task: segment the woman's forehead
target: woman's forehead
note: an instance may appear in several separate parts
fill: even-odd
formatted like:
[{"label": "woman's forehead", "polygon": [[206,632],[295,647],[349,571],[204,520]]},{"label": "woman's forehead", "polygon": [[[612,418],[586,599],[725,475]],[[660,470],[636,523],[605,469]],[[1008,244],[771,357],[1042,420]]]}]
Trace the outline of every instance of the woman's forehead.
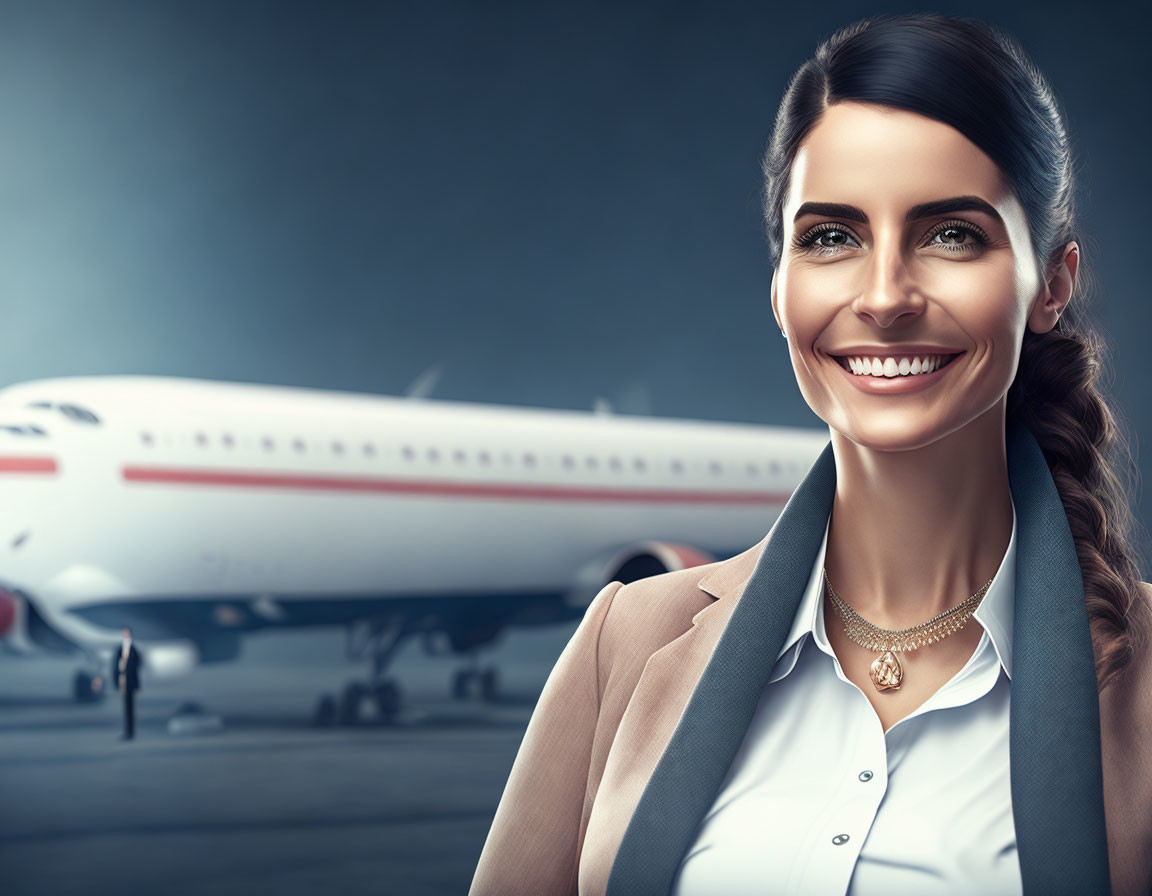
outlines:
[{"label": "woman's forehead", "polygon": [[917,204],[953,196],[980,196],[998,209],[1011,193],[999,168],[982,150],[950,125],[918,114],[882,106],[845,102],[830,106],[799,147],[793,162],[784,213],[787,222],[803,202],[837,202],[855,205],[870,215],[899,214]]}]

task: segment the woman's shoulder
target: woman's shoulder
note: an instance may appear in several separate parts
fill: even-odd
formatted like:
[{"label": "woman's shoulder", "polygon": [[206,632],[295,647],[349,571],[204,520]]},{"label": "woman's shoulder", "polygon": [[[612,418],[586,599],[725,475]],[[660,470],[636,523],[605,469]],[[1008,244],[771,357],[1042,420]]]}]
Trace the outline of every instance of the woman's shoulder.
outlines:
[{"label": "woman's shoulder", "polygon": [[738,600],[772,532],[755,544],[728,558],[637,580],[621,586],[616,592],[604,623],[601,640],[626,652],[650,655],[692,628],[698,614],[718,601]]},{"label": "woman's shoulder", "polygon": [[737,601],[765,544],[763,540],[743,552],[725,560],[655,575],[620,586],[613,596],[602,626],[599,645],[599,661],[602,670],[633,668],[638,674],[648,658],[692,629],[701,613],[719,602]]},{"label": "woman's shoulder", "polygon": [[691,628],[693,617],[701,610],[712,604],[716,598],[700,588],[700,581],[718,562],[664,573],[637,580],[621,586],[616,592],[606,615],[601,635],[601,652],[606,649],[650,654]]}]

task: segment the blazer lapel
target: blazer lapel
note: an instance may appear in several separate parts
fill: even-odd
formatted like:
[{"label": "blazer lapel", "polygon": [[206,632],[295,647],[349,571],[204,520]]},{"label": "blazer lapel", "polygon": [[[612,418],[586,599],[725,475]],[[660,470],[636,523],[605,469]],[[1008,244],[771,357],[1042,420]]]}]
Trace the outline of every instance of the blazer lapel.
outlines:
[{"label": "blazer lapel", "polygon": [[[1098,697],[1080,571],[1066,516],[1040,448],[1026,427],[1010,420],[1007,443],[1009,477],[1018,518],[1016,596],[1010,714],[1011,785],[1024,893],[1109,893],[1101,771]],[[669,893],[680,865],[740,746],[793,619],[817,554],[835,493],[835,460],[830,442],[787,503],[767,539],[742,594],[729,597],[738,601],[638,802],[615,855],[607,887],[607,895]]]},{"label": "blazer lapel", "polygon": [[682,716],[641,797],[616,854],[607,889],[608,895],[669,893],[680,862],[738,750],[794,616],[822,538],[835,490],[835,467],[832,447],[829,443],[783,509]]},{"label": "blazer lapel", "polygon": [[1009,736],[1012,803],[1025,894],[1106,894],[1110,892],[1103,794],[1098,690],[1081,571],[1065,511],[1041,449],[1030,431],[1021,423],[1013,422],[1008,432],[1008,470],[1018,519],[1017,562]]}]

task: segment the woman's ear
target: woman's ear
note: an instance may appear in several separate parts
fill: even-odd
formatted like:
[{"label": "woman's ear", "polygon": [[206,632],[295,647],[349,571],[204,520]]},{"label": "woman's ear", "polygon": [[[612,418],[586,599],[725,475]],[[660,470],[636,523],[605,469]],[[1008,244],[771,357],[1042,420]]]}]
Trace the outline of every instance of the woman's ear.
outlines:
[{"label": "woman's ear", "polygon": [[1059,260],[1050,271],[1047,281],[1035,301],[1028,317],[1028,328],[1038,334],[1048,333],[1055,325],[1059,317],[1071,300],[1076,281],[1076,277],[1079,261],[1079,248],[1077,242],[1073,241],[1066,245]]}]

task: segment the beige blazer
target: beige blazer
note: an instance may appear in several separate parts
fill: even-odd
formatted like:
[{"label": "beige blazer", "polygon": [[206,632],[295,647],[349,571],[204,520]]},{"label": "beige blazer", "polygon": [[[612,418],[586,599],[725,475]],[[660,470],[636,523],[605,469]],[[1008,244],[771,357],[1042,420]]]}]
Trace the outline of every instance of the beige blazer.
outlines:
[{"label": "beige blazer", "polygon": [[[826,482],[832,462],[830,445],[766,537],[752,548],[728,560],[621,585],[613,581],[597,595],[551,673],[527,729],[475,873],[470,896],[633,893],[666,893],[681,856],[748,726],[744,711],[721,705],[746,676],[753,706],[780,646],[796,606],[768,587],[766,593],[781,606],[775,631],[752,629],[751,651],[726,671],[721,657],[739,649],[727,644],[743,631],[737,608],[760,598],[753,585],[789,565],[798,600],[815,558],[802,552],[793,560],[787,532],[804,529],[817,548],[831,498]],[[1028,690],[1033,679],[1045,688],[1052,674],[1029,675],[1032,641],[1016,633],[1010,736],[1014,814],[1026,894],[1107,893],[1109,877],[1114,896],[1147,896],[1152,888],[1152,645],[1145,645],[1125,676],[1095,698],[1095,676],[1083,650],[1087,626],[1078,569],[1081,607],[1071,614],[1080,649],[1076,680],[1057,675],[1054,698],[1088,704],[1090,715],[1077,715],[1075,704],[1044,712],[1042,725],[1025,714],[1048,697]],[[1028,621],[1033,591],[1021,586],[1062,564],[1051,553],[1052,534],[1029,508],[1045,505],[1052,519],[1054,487],[1039,500],[1028,490],[1026,471],[1043,491],[1038,448],[1021,462],[1018,450],[1012,490],[1020,519],[1016,632]],[[1050,600],[1058,582],[1037,581],[1037,600]],[[756,654],[767,656],[759,671],[747,672]],[[710,662],[725,675],[712,688]],[[806,522],[796,516],[806,501],[813,506]],[[1075,550],[1067,532],[1063,553]]]}]

